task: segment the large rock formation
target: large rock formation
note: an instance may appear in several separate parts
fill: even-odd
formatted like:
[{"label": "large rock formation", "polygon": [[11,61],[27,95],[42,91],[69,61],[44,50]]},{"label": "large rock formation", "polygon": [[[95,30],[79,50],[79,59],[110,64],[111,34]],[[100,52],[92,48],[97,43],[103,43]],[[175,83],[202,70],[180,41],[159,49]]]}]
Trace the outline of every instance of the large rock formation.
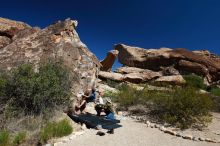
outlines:
[{"label": "large rock formation", "polygon": [[[132,67],[136,67],[144,69],[149,69],[155,71],[160,71],[167,68],[173,68],[175,73],[174,75],[178,75],[178,71],[181,74],[195,73],[196,74],[202,76],[210,83],[216,82],[220,80],[220,58],[216,55],[212,54],[207,51],[196,51],[192,52],[185,49],[172,49],[168,48],[154,49],[145,49],[136,47],[132,47],[121,44],[115,45],[115,49],[119,51],[118,58],[120,63],[124,65]],[[172,72],[171,73],[170,75],[172,75]]]},{"label": "large rock formation", "polygon": [[119,52],[116,50],[113,50],[109,51],[105,59],[101,61],[102,67],[99,69],[102,71],[111,71],[113,65],[117,57]]},{"label": "large rock formation", "polygon": [[39,63],[50,60],[61,61],[70,69],[71,73],[74,77],[74,81],[73,88],[75,92],[86,89],[87,88],[93,86],[95,80],[97,75],[98,70],[101,65],[97,58],[90,52],[86,45],[81,42],[79,37],[75,29],[77,25],[77,21],[75,21],[68,19],[64,21],[60,21],[43,29],[38,28],[34,28],[24,23],[10,20],[2,18],[0,18],[0,68],[6,70],[16,67],[21,64],[29,62],[33,64],[37,70]]},{"label": "large rock formation", "polygon": [[126,81],[134,83],[139,83],[149,81],[157,78],[162,76],[160,72],[156,72],[149,70],[145,69],[141,69],[133,67],[121,67],[116,70],[116,72],[110,72],[100,71],[99,73],[99,77],[102,79],[108,79],[121,82],[124,81]]}]

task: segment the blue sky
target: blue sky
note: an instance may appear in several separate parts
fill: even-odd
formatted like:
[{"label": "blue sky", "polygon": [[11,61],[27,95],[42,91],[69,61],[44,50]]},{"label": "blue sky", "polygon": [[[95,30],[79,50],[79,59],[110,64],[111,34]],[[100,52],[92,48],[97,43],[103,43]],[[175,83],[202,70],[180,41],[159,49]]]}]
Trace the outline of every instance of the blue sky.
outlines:
[{"label": "blue sky", "polygon": [[[216,54],[220,55],[220,0],[13,0],[1,0],[0,17],[4,17],[25,22],[33,26],[38,26],[43,28],[56,21],[65,19],[69,17],[78,20],[79,24],[77,31],[81,39],[99,59],[103,59],[108,51],[112,49],[114,44],[120,43],[147,48],[158,48],[162,47],[177,48],[186,48],[192,50],[197,50],[206,49]],[[116,67],[120,64],[116,63]]]}]

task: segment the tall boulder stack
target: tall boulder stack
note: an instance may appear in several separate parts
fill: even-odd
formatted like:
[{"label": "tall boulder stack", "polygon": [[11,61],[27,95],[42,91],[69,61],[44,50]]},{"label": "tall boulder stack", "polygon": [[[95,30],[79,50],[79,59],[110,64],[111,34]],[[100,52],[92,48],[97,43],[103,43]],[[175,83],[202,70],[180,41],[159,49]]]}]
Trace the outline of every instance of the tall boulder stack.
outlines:
[{"label": "tall boulder stack", "polygon": [[123,44],[119,44],[115,46],[115,49],[119,51],[118,58],[120,63],[121,63],[126,66],[133,67],[135,67],[145,69],[149,69],[154,71],[158,71],[164,73],[166,73],[168,68],[171,72],[170,76],[171,76],[173,71],[174,75],[182,74],[194,73],[203,77],[210,83],[212,83],[216,82],[220,80],[220,58],[216,55],[209,53],[211,52],[205,51],[189,51],[185,49],[180,48],[176,49],[165,48],[155,49],[146,49],[135,47],[127,46]]},{"label": "tall boulder stack", "polygon": [[60,21],[47,27],[43,29],[32,27],[22,22],[19,22],[2,18],[0,18],[0,68],[6,70],[10,70],[24,63],[28,62],[34,65],[36,70],[38,69],[39,63],[44,62],[50,60],[61,61],[70,69],[71,73],[74,77],[74,81],[73,88],[74,92],[77,92],[93,86],[101,64],[94,54],[90,52],[86,45],[81,42],[76,30],[77,25],[77,21],[67,19],[64,21]]}]

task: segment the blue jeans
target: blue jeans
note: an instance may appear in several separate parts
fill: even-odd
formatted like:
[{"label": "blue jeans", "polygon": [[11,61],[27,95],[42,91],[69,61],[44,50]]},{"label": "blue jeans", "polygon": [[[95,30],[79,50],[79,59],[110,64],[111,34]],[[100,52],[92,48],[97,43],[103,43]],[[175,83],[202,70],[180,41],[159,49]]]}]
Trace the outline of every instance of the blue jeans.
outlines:
[{"label": "blue jeans", "polygon": [[114,120],[115,118],[114,113],[110,112],[106,117],[106,119],[110,120]]}]

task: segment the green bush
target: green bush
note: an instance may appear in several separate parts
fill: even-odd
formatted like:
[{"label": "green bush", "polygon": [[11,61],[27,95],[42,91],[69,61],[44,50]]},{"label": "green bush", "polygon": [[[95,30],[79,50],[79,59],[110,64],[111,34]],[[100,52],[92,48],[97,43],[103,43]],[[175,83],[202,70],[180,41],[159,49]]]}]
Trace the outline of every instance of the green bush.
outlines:
[{"label": "green bush", "polygon": [[205,86],[204,83],[203,78],[197,75],[191,74],[189,75],[187,75],[183,76],[186,81],[186,85],[188,85],[188,86],[200,89],[205,89],[206,88],[206,84]]},{"label": "green bush", "polygon": [[220,88],[216,87],[212,87],[210,90],[210,93],[216,96],[219,96],[220,98]]},{"label": "green bush", "polygon": [[68,101],[68,96],[70,92],[70,84],[68,71],[61,65],[50,62],[49,63],[43,64],[39,67],[39,72],[35,72],[31,64],[24,64],[15,69],[11,72],[10,77],[7,83],[6,88],[6,95],[8,99],[9,103],[11,109],[18,109],[22,110],[26,114],[38,114],[53,108],[57,105],[61,105]]},{"label": "green bush", "polygon": [[7,84],[8,78],[6,74],[2,73],[0,75],[0,101],[2,104],[6,104],[5,103],[7,100],[6,94],[6,90],[7,86],[6,88]]},{"label": "green bush", "polygon": [[0,131],[0,146],[10,146],[10,137],[8,132],[6,131]]},{"label": "green bush", "polygon": [[21,144],[25,141],[26,137],[26,133],[24,132],[20,132],[16,134],[13,138],[13,140],[9,137],[13,137],[8,133],[10,132],[4,131],[0,131],[0,146],[17,146]]},{"label": "green bush", "polygon": [[116,98],[113,98],[113,100],[114,100],[120,104],[120,106],[127,107],[141,103],[144,103],[144,98],[143,94],[145,94],[145,92],[140,91],[142,90],[137,90],[136,88],[129,86],[125,84],[122,84],[122,85],[118,87],[119,91],[119,92],[111,95]]},{"label": "green bush", "polygon": [[25,142],[26,137],[26,133],[24,132],[20,132],[16,134],[13,140],[13,145],[16,146],[20,145],[21,143]]},{"label": "green bush", "polygon": [[72,127],[67,120],[64,119],[59,122],[55,122],[49,123],[43,128],[40,134],[40,141],[42,144],[47,142],[47,140],[48,140],[55,137],[59,137],[66,136],[72,133],[73,129]]},{"label": "green bush", "polygon": [[108,86],[115,88],[118,86],[118,82],[111,80],[107,79],[106,83],[107,83]]},{"label": "green bush", "polygon": [[212,100],[210,99],[208,95],[200,94],[195,88],[187,86],[185,87],[174,87],[173,90],[167,91],[159,91],[143,89],[144,90],[138,90],[132,87],[124,85],[119,88],[119,93],[115,94],[115,101],[118,102],[120,107],[129,107],[129,106],[141,104],[152,108],[153,117],[157,117],[161,120],[168,123],[179,126],[181,128],[187,128],[193,125],[199,125],[204,126],[208,120],[207,120],[209,116],[209,112],[212,108],[213,104]]},{"label": "green bush", "polygon": [[183,89],[179,88],[175,89],[175,90],[172,95],[163,101],[162,104],[163,109],[161,117],[164,121],[168,122],[168,123],[177,125],[181,128],[186,128],[190,127],[194,124],[195,124],[203,126],[205,125],[207,121],[204,121],[204,117],[208,117],[213,104],[211,99],[206,95],[197,93],[195,89],[191,87],[188,87]]},{"label": "green bush", "polygon": [[215,95],[213,96],[212,97],[215,104],[215,109],[216,111],[220,111],[220,88],[219,88],[215,86],[211,86],[209,87],[208,87],[207,91],[208,91],[212,94],[210,95]]}]

